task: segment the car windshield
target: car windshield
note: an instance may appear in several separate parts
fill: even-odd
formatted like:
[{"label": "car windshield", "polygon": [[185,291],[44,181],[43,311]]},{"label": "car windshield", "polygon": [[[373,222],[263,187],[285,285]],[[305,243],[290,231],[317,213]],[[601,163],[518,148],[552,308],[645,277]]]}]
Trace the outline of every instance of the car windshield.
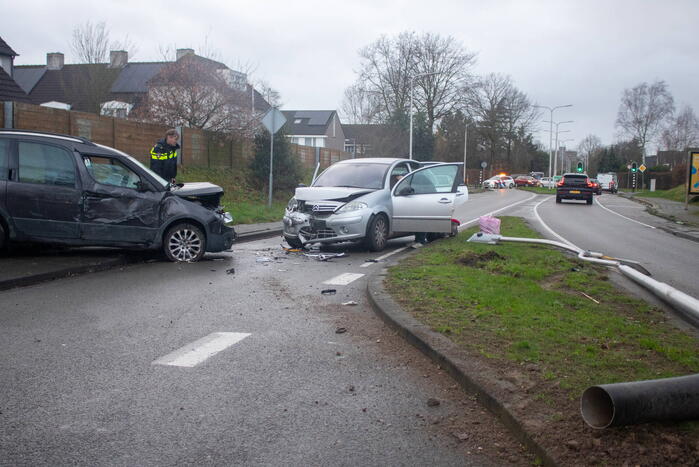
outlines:
[{"label": "car windshield", "polygon": [[352,164],[336,164],[331,166],[327,169],[318,177],[313,185],[315,187],[344,187],[374,189],[380,189],[384,187],[384,181],[390,164],[366,163],[354,163]]}]

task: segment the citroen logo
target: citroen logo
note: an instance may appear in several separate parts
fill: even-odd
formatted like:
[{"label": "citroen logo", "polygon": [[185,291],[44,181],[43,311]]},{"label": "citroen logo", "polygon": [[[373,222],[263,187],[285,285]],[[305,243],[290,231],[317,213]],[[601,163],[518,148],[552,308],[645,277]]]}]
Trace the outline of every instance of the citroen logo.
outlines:
[{"label": "citroen logo", "polygon": [[320,205],[316,204],[314,206],[313,204],[312,210],[313,212],[317,212],[321,210],[321,209]]}]

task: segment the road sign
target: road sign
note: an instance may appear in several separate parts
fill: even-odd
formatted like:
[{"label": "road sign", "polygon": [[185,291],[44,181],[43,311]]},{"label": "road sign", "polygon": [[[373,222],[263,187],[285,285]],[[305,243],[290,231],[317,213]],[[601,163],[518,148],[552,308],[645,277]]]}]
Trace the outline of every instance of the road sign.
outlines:
[{"label": "road sign", "polygon": [[286,118],[284,117],[283,113],[276,108],[271,108],[265,115],[262,119],[262,122],[265,127],[271,134],[275,134],[286,122]]},{"label": "road sign", "polygon": [[642,172],[646,172],[644,171],[648,168],[643,164],[641,164],[638,168],[639,171]]},{"label": "road sign", "polygon": [[485,169],[487,166],[488,165],[486,161],[484,161],[480,163],[481,167],[481,168]]}]

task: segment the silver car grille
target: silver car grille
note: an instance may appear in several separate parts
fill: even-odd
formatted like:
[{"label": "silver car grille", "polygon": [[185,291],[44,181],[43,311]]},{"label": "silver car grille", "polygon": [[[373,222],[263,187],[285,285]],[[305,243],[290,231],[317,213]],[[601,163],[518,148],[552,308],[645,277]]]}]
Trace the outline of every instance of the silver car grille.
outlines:
[{"label": "silver car grille", "polygon": [[341,203],[311,202],[305,201],[303,205],[300,210],[303,212],[313,214],[329,214],[334,212],[337,207],[341,205]]},{"label": "silver car grille", "polygon": [[314,231],[307,227],[300,228],[300,234],[309,239],[315,240],[316,239],[327,239],[336,237],[337,235],[334,230],[327,228],[321,229]]}]

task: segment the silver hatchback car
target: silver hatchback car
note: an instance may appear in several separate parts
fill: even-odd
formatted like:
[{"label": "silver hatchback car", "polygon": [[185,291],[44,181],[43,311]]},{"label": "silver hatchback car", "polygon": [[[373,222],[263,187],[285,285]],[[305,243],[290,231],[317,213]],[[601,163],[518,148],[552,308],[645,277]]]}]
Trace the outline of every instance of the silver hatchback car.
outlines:
[{"label": "silver hatchback car", "polygon": [[330,166],[317,177],[310,187],[299,187],[289,202],[283,218],[285,240],[293,247],[299,248],[306,244],[363,240],[371,251],[381,251],[389,238],[407,235],[417,232],[453,234],[459,223],[452,218],[455,207],[467,200],[468,194],[465,186],[459,186],[462,176],[462,163],[441,163],[425,166],[414,160],[387,158],[361,158],[341,161]]}]

